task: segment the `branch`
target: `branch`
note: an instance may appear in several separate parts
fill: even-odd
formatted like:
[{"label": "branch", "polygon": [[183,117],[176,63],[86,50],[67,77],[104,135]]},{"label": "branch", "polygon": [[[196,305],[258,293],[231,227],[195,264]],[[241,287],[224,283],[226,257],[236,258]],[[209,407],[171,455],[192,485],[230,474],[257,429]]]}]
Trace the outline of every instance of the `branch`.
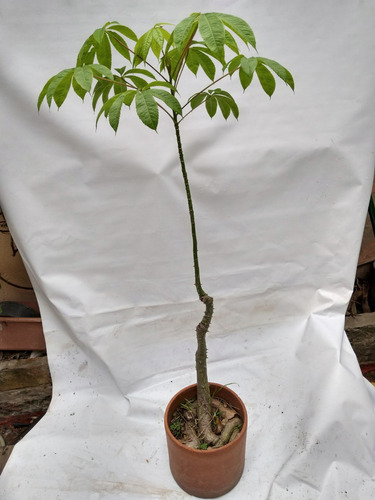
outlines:
[{"label": "branch", "polygon": [[7,284],[13,287],[20,289],[29,290],[33,290],[33,288],[31,287],[29,287],[18,285],[9,281],[0,275],[0,280],[1,280]]},{"label": "branch", "polygon": [[146,60],[144,59],[140,56],[136,54],[135,53],[132,49],[129,48],[129,46],[123,43],[118,39],[114,36],[112,37],[121,45],[131,52],[133,55],[138,57],[147,65],[154,71],[162,78],[167,82],[168,82],[167,78],[150,63]]},{"label": "branch", "polygon": [[238,66],[238,67],[231,71],[223,75],[217,79],[212,82],[200,91],[190,98],[188,100],[182,107],[183,110],[189,103],[190,103],[192,99],[201,94],[214,85],[221,80],[227,77],[227,76],[231,76],[234,72],[240,69],[240,66]]}]

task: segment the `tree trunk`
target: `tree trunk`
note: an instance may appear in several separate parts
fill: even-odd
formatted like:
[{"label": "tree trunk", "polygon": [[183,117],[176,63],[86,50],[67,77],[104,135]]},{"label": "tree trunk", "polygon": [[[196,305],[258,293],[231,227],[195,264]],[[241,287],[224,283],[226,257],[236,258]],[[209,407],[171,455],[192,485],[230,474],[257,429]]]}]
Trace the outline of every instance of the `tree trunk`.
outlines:
[{"label": "tree trunk", "polygon": [[213,315],[213,298],[206,294],[201,285],[198,255],[198,246],[197,241],[194,210],[184,158],[177,115],[174,115],[174,123],[178,148],[179,158],[183,176],[189,211],[193,248],[193,255],[195,278],[195,285],[198,296],[205,306],[205,311],[202,320],[196,327],[197,345],[196,357],[197,391],[197,409],[199,436],[201,443],[214,444],[218,441],[219,437],[213,433],[211,426],[212,422],[211,399],[208,380],[206,359],[207,359],[206,337]]}]

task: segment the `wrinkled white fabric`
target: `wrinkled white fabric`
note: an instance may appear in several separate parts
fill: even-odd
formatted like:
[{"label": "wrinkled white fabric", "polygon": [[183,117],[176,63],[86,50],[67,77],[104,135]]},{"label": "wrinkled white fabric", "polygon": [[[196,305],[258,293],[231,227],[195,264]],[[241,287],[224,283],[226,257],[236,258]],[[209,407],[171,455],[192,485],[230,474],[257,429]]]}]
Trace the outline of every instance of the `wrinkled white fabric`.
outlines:
[{"label": "wrinkled white fabric", "polygon": [[[243,94],[238,83],[219,84],[233,93],[240,108],[240,120],[209,119],[200,109],[182,124],[182,135],[197,217],[203,287],[215,300],[215,314],[209,337],[209,375],[214,382],[231,383],[248,408],[249,426],[245,471],[242,480],[227,497],[231,499],[272,500],[368,500],[375,497],[375,391],[363,377],[344,331],[344,314],[351,293],[373,176],[375,115],[375,74],[371,65],[375,48],[374,3],[370,0],[299,1],[274,0],[190,2],[188,7],[175,1],[36,0],[32,3],[0,1],[1,144],[0,199],[10,227],[25,262],[40,303],[53,382],[53,400],[45,417],[16,447],[0,479],[0,495],[3,500],[183,499],[188,497],[174,482],[169,470],[163,426],[163,410],[175,392],[194,381],[195,326],[203,313],[195,295],[188,219],[172,124],[162,119],[157,135],[143,126],[133,111],[124,116],[116,136],[104,119],[95,133],[95,120],[88,98],[83,105],[72,95],[58,112],[44,107],[38,116],[35,99],[48,78],[63,68],[74,66],[77,52],[88,35],[108,21],[118,20],[140,34],[158,21],[175,22],[195,11],[224,11],[245,18],[256,32],[259,54],[278,61],[292,71],[297,85],[295,95],[280,81],[270,101],[256,83]],[[188,96],[199,86],[193,77],[184,87]]]}]

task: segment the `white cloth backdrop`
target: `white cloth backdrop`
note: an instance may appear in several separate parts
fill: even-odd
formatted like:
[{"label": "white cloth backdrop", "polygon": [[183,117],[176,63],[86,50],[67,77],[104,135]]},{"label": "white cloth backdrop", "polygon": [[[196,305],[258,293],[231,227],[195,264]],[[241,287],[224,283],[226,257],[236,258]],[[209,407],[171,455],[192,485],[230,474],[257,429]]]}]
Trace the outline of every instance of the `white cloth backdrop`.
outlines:
[{"label": "white cloth backdrop", "polygon": [[172,394],[194,381],[195,326],[203,311],[195,296],[188,218],[171,123],[164,119],[157,134],[145,128],[132,111],[121,124],[116,137],[104,119],[95,133],[94,117],[89,100],[83,105],[72,95],[60,111],[36,110],[36,97],[48,78],[63,68],[74,66],[76,54],[86,37],[107,21],[119,20],[140,34],[158,21],[175,22],[194,11],[225,11],[245,18],[256,32],[259,54],[279,61],[292,71],[296,81],[295,95],[281,81],[271,101],[255,83],[244,95],[238,83],[228,83],[241,108],[240,120],[210,119],[198,110],[181,127],[197,214],[203,286],[217,301],[209,342],[209,379],[233,385],[247,406],[250,422],[245,470],[242,480],[227,498],[256,500],[375,499],[375,443],[374,388],[364,380],[344,332],[344,313],[350,297],[373,175],[375,114],[374,29],[375,3],[371,0],[299,0],[224,0],[190,1],[188,5],[170,0],[105,0],[38,0],[27,2],[0,0],[1,163],[0,200],[40,301],[53,381],[53,400],[46,416],[16,447],[0,480],[1,500],[187,498],[170,476],[163,427],[163,411]]}]

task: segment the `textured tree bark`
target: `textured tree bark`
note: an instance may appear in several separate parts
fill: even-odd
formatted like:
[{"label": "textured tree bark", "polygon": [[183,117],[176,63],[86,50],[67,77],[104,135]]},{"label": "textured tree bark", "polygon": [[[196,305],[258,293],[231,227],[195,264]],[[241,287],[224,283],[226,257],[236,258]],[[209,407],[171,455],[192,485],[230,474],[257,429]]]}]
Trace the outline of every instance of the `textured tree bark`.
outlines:
[{"label": "textured tree bark", "polygon": [[184,157],[177,115],[175,113],[174,118],[174,123],[179,156],[187,199],[189,211],[193,248],[193,257],[195,277],[195,285],[198,296],[205,306],[205,311],[202,319],[196,328],[197,343],[196,360],[197,388],[197,410],[199,433],[199,438],[202,443],[211,444],[217,443],[219,439],[214,433],[211,428],[212,423],[211,398],[209,387],[207,371],[207,354],[206,337],[213,315],[213,298],[206,294],[201,285],[198,252],[198,247],[194,211],[189,182]]}]

